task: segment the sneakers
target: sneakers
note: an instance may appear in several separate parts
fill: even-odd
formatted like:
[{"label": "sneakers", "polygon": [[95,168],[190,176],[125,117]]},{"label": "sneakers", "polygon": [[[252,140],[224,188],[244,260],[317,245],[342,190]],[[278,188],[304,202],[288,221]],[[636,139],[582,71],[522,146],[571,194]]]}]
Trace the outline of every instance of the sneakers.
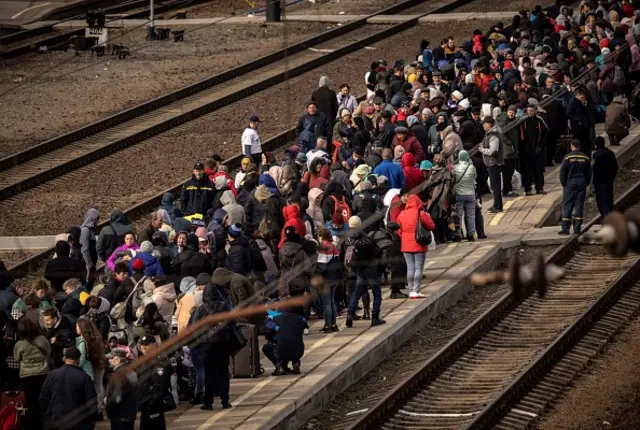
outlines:
[{"label": "sneakers", "polygon": [[202,410],[208,411],[213,410],[213,405],[211,404],[204,404],[199,408]]},{"label": "sneakers", "polygon": [[539,195],[546,195],[547,193],[546,191],[542,190],[536,190],[536,194]]},{"label": "sneakers", "polygon": [[510,191],[508,192],[503,194],[505,198],[506,197],[516,197],[519,195],[514,191]]},{"label": "sneakers", "polygon": [[308,335],[309,333],[309,329],[307,328],[305,328],[303,333],[305,334],[303,335]]},{"label": "sneakers", "polygon": [[292,373],[295,375],[297,375],[301,374],[300,363],[298,362],[293,364],[293,369]]},{"label": "sneakers", "polygon": [[404,299],[408,298],[408,295],[404,293],[400,292],[392,292],[390,296],[391,299]]},{"label": "sneakers", "polygon": [[409,295],[409,299],[421,299],[425,298],[425,295],[419,292],[415,293],[416,292],[411,292]]},{"label": "sneakers", "polygon": [[223,403],[222,404],[222,409],[228,409],[232,408],[232,406],[229,402],[225,402]]},{"label": "sneakers", "polygon": [[378,317],[380,316],[374,316],[371,321],[371,327],[373,327],[381,325],[386,324],[386,321],[380,318]]},{"label": "sneakers", "polygon": [[331,333],[332,331],[331,327],[327,326],[324,326],[320,331],[320,332],[325,333]]},{"label": "sneakers", "polygon": [[332,333],[333,332],[339,332],[339,329],[337,325],[334,325],[330,327]]},{"label": "sneakers", "polygon": [[499,209],[492,207],[488,209],[488,213],[500,213],[504,211],[501,209]]},{"label": "sneakers", "polygon": [[571,234],[570,231],[566,230],[560,230],[558,233],[558,235],[569,235]]}]

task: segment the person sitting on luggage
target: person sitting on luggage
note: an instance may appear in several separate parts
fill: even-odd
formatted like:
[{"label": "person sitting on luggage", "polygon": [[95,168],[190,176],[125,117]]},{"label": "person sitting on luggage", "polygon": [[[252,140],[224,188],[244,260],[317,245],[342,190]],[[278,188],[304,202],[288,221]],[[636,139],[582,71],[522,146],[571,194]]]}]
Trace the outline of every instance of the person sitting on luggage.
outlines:
[{"label": "person sitting on luggage", "polygon": [[[300,361],[304,354],[304,345],[303,336],[306,324],[306,319],[297,313],[284,311],[269,311],[265,324],[265,337],[269,342],[264,345],[262,349],[266,357],[273,363],[276,368],[272,375],[275,376],[283,375],[287,373],[300,374]],[[289,361],[293,366],[292,370],[288,366]]]}]

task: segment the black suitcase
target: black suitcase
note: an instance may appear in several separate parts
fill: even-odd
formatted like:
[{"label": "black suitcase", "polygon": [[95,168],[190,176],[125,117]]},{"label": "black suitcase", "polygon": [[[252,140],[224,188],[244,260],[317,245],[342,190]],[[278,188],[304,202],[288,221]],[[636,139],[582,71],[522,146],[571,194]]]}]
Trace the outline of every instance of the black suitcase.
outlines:
[{"label": "black suitcase", "polygon": [[237,326],[241,331],[248,341],[246,345],[241,349],[230,359],[229,372],[233,378],[253,378],[261,375],[264,371],[261,366],[260,361],[260,351],[257,325],[244,323],[238,323]]}]

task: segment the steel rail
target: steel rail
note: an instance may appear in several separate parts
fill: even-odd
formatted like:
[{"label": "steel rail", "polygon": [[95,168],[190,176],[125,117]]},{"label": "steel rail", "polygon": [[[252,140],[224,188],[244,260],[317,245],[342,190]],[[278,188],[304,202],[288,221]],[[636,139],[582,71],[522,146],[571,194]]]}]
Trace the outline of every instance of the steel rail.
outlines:
[{"label": "steel rail", "polygon": [[[380,14],[390,14],[422,3],[427,0],[410,0],[298,43],[279,51],[203,80],[199,82],[119,113],[0,160],[0,177],[3,173],[10,178],[19,177],[0,189],[0,200],[6,199],[56,177],[184,123],[192,120],[292,78],[369,45],[393,36],[402,31],[417,25],[420,17],[453,9],[472,0],[455,0],[428,13],[412,18],[303,63],[220,97],[202,103],[184,112],[177,113],[166,120],[147,126],[142,119],[142,130],[130,133],[122,138],[100,142],[101,146],[82,155],[31,175],[20,177],[19,168],[24,163],[81,140],[158,110],[171,104],[183,101],[187,98],[212,89],[217,90],[217,86],[250,72],[286,58],[309,47],[335,38],[365,26],[368,18]],[[12,168],[16,168],[19,172],[6,172]]]},{"label": "steel rail", "polygon": [[[442,367],[453,360],[465,349],[467,345],[482,337],[483,333],[487,331],[508,312],[513,309],[533,293],[530,289],[518,301],[512,291],[508,292],[497,302],[446,345],[435,355],[391,391],[374,406],[360,417],[349,429],[356,430],[378,428],[382,419],[400,403],[410,396],[419,386],[439,373]],[[573,235],[550,255],[545,260],[546,264],[561,264],[569,259],[579,245],[579,235]],[[614,206],[616,210],[623,210],[640,200],[640,182],[615,201]],[[599,222],[601,217],[598,215],[589,221],[584,227],[585,232]],[[491,410],[492,415],[496,411],[503,411],[504,407],[496,403]],[[638,262],[632,266],[631,274],[637,273]],[[627,278],[621,276],[620,282],[627,284]],[[483,426],[475,426],[470,428],[480,428]],[[511,394],[505,396],[511,399]]]}]

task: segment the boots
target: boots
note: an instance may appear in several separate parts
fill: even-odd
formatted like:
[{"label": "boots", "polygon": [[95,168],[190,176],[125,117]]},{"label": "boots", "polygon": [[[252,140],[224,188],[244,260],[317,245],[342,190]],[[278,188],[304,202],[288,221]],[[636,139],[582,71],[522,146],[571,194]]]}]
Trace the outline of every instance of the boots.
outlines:
[{"label": "boots", "polygon": [[353,315],[350,311],[347,315],[346,323],[346,327],[353,327],[354,313]]},{"label": "boots", "polygon": [[193,398],[190,402],[191,405],[199,405],[203,403],[203,393],[196,393]]},{"label": "boots", "polygon": [[272,376],[279,376],[287,374],[282,365],[278,365],[275,370],[272,374]]},{"label": "boots", "polygon": [[563,219],[561,225],[561,229],[558,233],[558,234],[563,235],[569,235],[570,233],[570,220],[567,220]]},{"label": "boots", "polygon": [[371,320],[371,326],[373,327],[381,325],[386,324],[386,321],[380,318],[378,314],[373,314],[373,318]]},{"label": "boots", "polygon": [[368,308],[365,308],[363,312],[362,320],[370,320],[371,318],[370,312]]},{"label": "boots", "polygon": [[573,219],[573,229],[575,234],[579,234],[581,233],[582,219]]}]

